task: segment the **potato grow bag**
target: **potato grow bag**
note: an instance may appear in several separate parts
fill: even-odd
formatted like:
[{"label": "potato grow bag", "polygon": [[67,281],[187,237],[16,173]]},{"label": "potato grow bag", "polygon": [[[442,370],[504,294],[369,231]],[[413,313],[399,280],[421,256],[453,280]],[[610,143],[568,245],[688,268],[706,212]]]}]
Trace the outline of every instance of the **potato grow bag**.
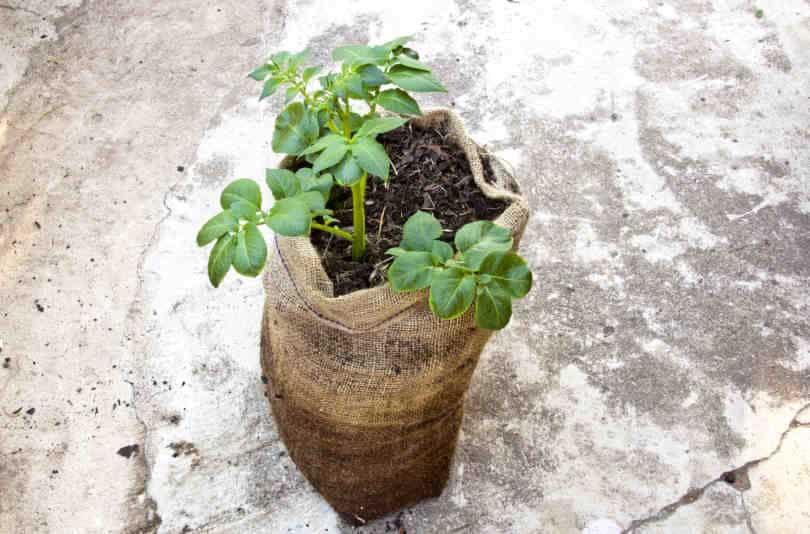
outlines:
[{"label": "potato grow bag", "polygon": [[[441,493],[448,478],[462,418],[464,399],[481,352],[492,333],[475,327],[472,307],[458,319],[447,321],[435,317],[428,307],[428,289],[410,293],[395,293],[388,284],[334,298],[332,284],[310,239],[276,237],[270,252],[264,278],[266,298],[263,317],[261,355],[263,371],[268,380],[267,393],[279,433],[297,467],[338,513],[358,525]],[[468,137],[458,117],[449,110],[435,110],[416,120],[424,126],[442,125],[454,136],[469,160],[476,185],[490,198],[507,200],[510,204],[495,222],[512,230],[516,247],[528,221],[529,209],[512,175],[494,158],[489,158],[496,182],[485,182],[481,159],[490,157]]]}]

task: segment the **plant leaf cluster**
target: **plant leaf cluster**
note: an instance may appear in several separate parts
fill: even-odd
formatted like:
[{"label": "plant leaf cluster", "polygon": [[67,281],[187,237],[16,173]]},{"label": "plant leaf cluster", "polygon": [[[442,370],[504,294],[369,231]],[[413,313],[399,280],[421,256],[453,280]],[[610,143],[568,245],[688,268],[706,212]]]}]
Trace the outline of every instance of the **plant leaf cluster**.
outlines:
[{"label": "plant leaf cluster", "polygon": [[[241,275],[256,277],[266,264],[267,246],[259,227],[265,225],[281,236],[307,236],[314,229],[351,241],[354,260],[361,259],[365,251],[365,193],[367,176],[375,176],[388,183],[392,163],[376,136],[400,127],[422,111],[410,92],[442,92],[446,91],[414,49],[407,47],[410,37],[404,36],[378,46],[348,45],[335,48],[331,58],[340,63],[338,71],[322,74],[322,66],[308,65],[309,51],[276,53],[248,75],[261,84],[260,101],[283,90],[285,105],[276,118],[271,143],[274,152],[295,156],[295,169],[266,169],[266,181],[275,203],[263,210],[260,186],[253,180],[245,178],[229,183],[220,196],[221,211],[206,222],[196,236],[199,247],[214,243],[209,256],[208,276],[215,288],[219,286],[232,266]],[[430,287],[430,307],[440,318],[454,319],[475,303],[477,325],[483,328],[500,329],[510,320],[512,299],[524,296],[531,285],[531,275],[524,261],[511,251],[512,239],[508,231],[485,220],[467,224],[456,235],[454,247],[440,240],[442,228],[432,216],[419,211],[405,223],[402,244],[388,252],[397,256],[389,270],[390,285],[398,292]],[[339,228],[326,205],[335,186],[352,189],[353,226],[350,230]]]},{"label": "plant leaf cluster", "polygon": [[209,256],[208,275],[213,286],[218,288],[231,266],[242,275],[254,277],[260,273],[266,263],[267,249],[265,240],[257,226],[266,225],[279,235],[288,236],[305,236],[309,234],[313,226],[323,227],[326,231],[341,232],[333,226],[336,221],[325,207],[333,186],[333,177],[329,174],[317,174],[311,168],[305,167],[295,172],[284,169],[267,169],[266,182],[275,200],[270,209],[262,210],[262,197],[259,185],[252,179],[240,179],[230,183],[223,191],[220,198],[222,211],[207,221],[197,234],[197,244],[203,247],[216,240]]},{"label": "plant leaf cluster", "polygon": [[[284,88],[287,104],[277,118],[273,134],[272,147],[275,152],[303,157],[318,170],[327,170],[335,176],[340,185],[350,186],[358,182],[364,172],[388,180],[390,161],[382,145],[376,141],[376,136],[404,124],[408,119],[396,117],[380,118],[378,107],[400,115],[413,116],[422,114],[419,105],[408,92],[446,92],[427,65],[421,62],[416,51],[405,46],[411,37],[401,37],[378,46],[348,45],[339,47],[331,54],[334,60],[341,62],[340,71],[317,76],[318,87],[310,91],[309,83],[322,71],[321,66],[303,67],[310,54],[307,50],[294,54],[279,52],[251,73],[251,77],[264,84],[260,99],[265,98]],[[365,104],[366,111],[362,115],[352,108],[352,102]]]},{"label": "plant leaf cluster", "polygon": [[[284,90],[285,106],[276,118],[272,139],[273,152],[296,156],[303,165],[295,172],[282,169],[267,169],[266,180],[275,200],[271,208],[262,210],[260,187],[251,179],[241,179],[229,184],[223,192],[220,201],[222,211],[206,222],[196,238],[200,247],[216,241],[209,257],[209,278],[216,288],[232,266],[242,275],[257,276],[266,262],[266,244],[257,226],[264,225],[283,236],[307,236],[313,228],[352,241],[356,258],[360,258],[365,249],[364,210],[365,179],[369,174],[388,181],[390,172],[390,161],[383,146],[376,139],[378,135],[402,126],[409,119],[398,116],[379,116],[378,107],[397,114],[409,116],[422,114],[419,105],[406,91],[445,91],[427,66],[420,62],[417,51],[405,46],[411,37],[400,37],[379,46],[349,45],[337,48],[331,57],[341,63],[339,71],[321,75],[322,66],[307,66],[309,51],[276,53],[248,75],[262,84],[260,101]],[[352,188],[356,223],[352,233],[338,228],[331,212],[325,208],[334,184]],[[362,115],[352,108],[353,103],[366,106]]]},{"label": "plant leaf cluster", "polygon": [[481,329],[497,330],[507,325],[512,313],[512,300],[524,297],[532,286],[532,275],[525,260],[512,251],[513,241],[510,230],[488,221],[476,221],[462,226],[456,233],[453,246],[440,240],[443,231],[439,222],[430,214],[418,210],[403,226],[403,236],[400,246],[386,251],[395,258],[388,270],[388,279],[393,289],[399,292],[412,291],[429,288],[429,305],[434,314],[443,319],[458,318],[474,304],[476,325]]}]

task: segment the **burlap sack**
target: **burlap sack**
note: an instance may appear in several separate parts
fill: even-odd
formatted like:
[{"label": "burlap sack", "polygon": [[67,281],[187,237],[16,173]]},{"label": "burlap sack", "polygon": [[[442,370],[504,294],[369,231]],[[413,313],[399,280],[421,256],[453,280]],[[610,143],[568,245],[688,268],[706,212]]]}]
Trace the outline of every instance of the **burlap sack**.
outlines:
[{"label": "burlap sack", "polygon": [[[397,295],[387,284],[334,298],[331,282],[308,238],[275,238],[264,276],[266,298],[262,331],[262,368],[268,380],[268,396],[281,438],[297,466],[336,511],[353,523],[363,523],[426,498],[440,495],[447,481],[462,417],[464,397],[481,352],[492,333],[475,328],[472,309],[452,322],[437,319],[428,308],[428,290]],[[458,117],[449,110],[434,110],[416,121],[423,125],[448,127],[468,156],[475,182],[487,196],[512,202],[496,223],[512,229],[517,244],[530,214],[525,199],[520,196],[514,178],[493,158],[489,160],[496,177],[496,184],[485,183],[482,171],[483,151],[469,139]]]}]

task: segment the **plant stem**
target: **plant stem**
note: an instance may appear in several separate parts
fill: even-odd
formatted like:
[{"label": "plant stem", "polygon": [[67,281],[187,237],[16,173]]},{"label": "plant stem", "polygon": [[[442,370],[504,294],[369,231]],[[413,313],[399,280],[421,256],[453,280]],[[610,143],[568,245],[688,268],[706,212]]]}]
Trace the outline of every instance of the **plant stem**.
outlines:
[{"label": "plant stem", "polygon": [[355,261],[359,261],[364,256],[366,248],[365,231],[365,194],[367,174],[364,170],[361,176],[360,180],[351,186],[353,206],[353,223],[352,256]]},{"label": "plant stem", "polygon": [[[366,249],[365,228],[365,194],[367,174],[364,170],[361,177],[354,185],[350,186],[352,193],[352,197],[353,231],[351,235],[352,243],[352,257],[354,261],[360,261],[365,254]],[[348,95],[344,97],[345,110],[341,110],[340,99],[336,101],[338,111],[342,118],[344,138],[350,142],[352,138],[350,121],[351,109]]]},{"label": "plant stem", "polygon": [[350,112],[351,113],[349,105],[349,99],[347,95],[345,98],[345,106],[346,108],[345,113],[343,116],[343,124],[344,136],[347,140],[351,139]]},{"label": "plant stem", "polygon": [[306,86],[307,85],[302,82],[300,84],[296,83],[295,85],[303,97],[305,101],[306,104],[311,105],[312,103],[308,94],[306,90]]},{"label": "plant stem", "polygon": [[344,231],[337,228],[327,226],[323,224],[312,222],[311,227],[315,229],[330,233],[339,237],[346,240],[353,241],[353,236],[349,233]]},{"label": "plant stem", "polygon": [[373,90],[372,98],[370,106],[369,113],[374,113],[376,110],[376,104],[377,106],[376,98],[379,92],[379,88],[377,88]]}]

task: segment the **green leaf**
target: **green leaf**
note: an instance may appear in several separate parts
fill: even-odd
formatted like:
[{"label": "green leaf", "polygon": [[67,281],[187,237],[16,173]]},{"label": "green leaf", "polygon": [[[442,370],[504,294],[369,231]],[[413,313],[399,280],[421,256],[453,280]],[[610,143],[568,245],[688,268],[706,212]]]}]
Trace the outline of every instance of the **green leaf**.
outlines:
[{"label": "green leaf", "polygon": [[286,198],[276,201],[269,211],[265,220],[267,225],[275,232],[283,236],[293,237],[308,235],[310,231],[311,217],[309,208],[305,201],[296,197],[294,198]]},{"label": "green leaf", "polygon": [[295,87],[291,86],[286,89],[285,94],[285,104],[288,103],[294,99],[298,94],[298,89]]},{"label": "green leaf", "polygon": [[222,281],[229,270],[233,260],[237,241],[235,235],[227,234],[220,237],[212,249],[209,256],[208,267],[208,272],[209,280],[215,288],[219,286]]},{"label": "green leaf", "polygon": [[367,172],[383,179],[387,180],[389,172],[389,160],[384,148],[380,143],[368,137],[359,137],[350,147],[352,155],[355,157],[360,167]]},{"label": "green leaf", "polygon": [[512,313],[511,300],[510,295],[496,286],[488,285],[486,286],[478,286],[475,305],[475,317],[476,325],[480,328],[490,330],[498,330],[503,328],[509,321]]},{"label": "green leaf", "polygon": [[388,81],[384,73],[377,66],[369,64],[370,65],[364,65],[356,70],[361,77],[364,84],[369,87],[378,87],[384,84]]},{"label": "green leaf", "polygon": [[365,94],[363,84],[364,78],[359,74],[355,73],[344,78],[343,82],[345,87],[348,91],[349,95],[354,98],[364,98]]},{"label": "green leaf", "polygon": [[400,53],[415,60],[419,60],[419,55],[417,51],[411,48],[405,47],[403,47],[400,51]]},{"label": "green leaf", "polygon": [[442,227],[438,220],[431,214],[422,211],[418,211],[408,219],[403,226],[403,237],[400,245],[407,250],[418,251],[433,252],[434,241],[442,236]]},{"label": "green leaf", "polygon": [[314,162],[313,167],[313,171],[316,173],[333,166],[340,162],[344,157],[348,150],[348,146],[343,143],[335,143],[323,151]]},{"label": "green leaf", "polygon": [[235,217],[239,219],[243,219],[254,222],[258,219],[257,214],[259,208],[253,204],[244,200],[240,200],[231,205],[230,210]]},{"label": "green leaf", "polygon": [[273,70],[271,66],[266,64],[257,68],[248,75],[250,77],[257,81],[263,81]]},{"label": "green leaf", "polygon": [[401,247],[393,247],[386,250],[385,254],[395,256],[400,256],[408,252],[407,250]]},{"label": "green leaf", "polygon": [[[320,109],[317,113],[318,121],[319,125],[324,133],[328,132],[327,126],[329,119],[329,112],[324,109]],[[312,98],[316,99],[320,98],[319,93],[322,93],[322,91],[316,91],[312,96]]]},{"label": "green leaf", "polygon": [[196,239],[198,246],[204,246],[217,239],[229,232],[236,231],[240,228],[238,221],[228,209],[211,218],[205,223],[198,233]]},{"label": "green leaf", "polygon": [[244,227],[237,235],[237,244],[232,262],[235,270],[241,274],[253,277],[258,275],[265,265],[267,254],[267,248],[264,238],[254,223],[248,223]]},{"label": "green leaf", "polygon": [[350,186],[359,180],[363,172],[357,161],[352,154],[348,153],[343,159],[332,171],[332,172],[337,183],[346,186]]},{"label": "green leaf", "polygon": [[404,91],[400,89],[388,89],[379,93],[376,98],[376,102],[382,107],[392,112],[397,113],[415,115],[421,115],[421,111],[417,102],[409,95]]},{"label": "green leaf", "polygon": [[444,87],[431,73],[406,67],[402,65],[398,65],[391,68],[387,74],[388,78],[396,85],[406,90],[418,92],[447,92]]},{"label": "green leaf", "polygon": [[[363,119],[358,113],[350,112],[349,119],[350,131],[354,132],[360,128],[363,123]],[[343,131],[343,121],[342,117],[335,118],[335,124],[337,128],[341,131]]]},{"label": "green leaf", "polygon": [[275,93],[279,86],[281,82],[280,78],[274,76],[266,80],[263,87],[259,100],[263,100],[263,99],[268,97]]},{"label": "green leaf", "polygon": [[435,240],[432,244],[432,248],[431,252],[435,263],[438,265],[442,265],[453,256],[454,251],[451,245],[443,241]]},{"label": "green leaf", "polygon": [[[332,90],[338,102],[342,101],[347,98],[349,92],[343,79],[338,79],[332,86]],[[338,106],[339,109],[339,103]]]},{"label": "green leaf", "polygon": [[357,132],[354,138],[368,137],[372,138],[380,134],[396,129],[406,123],[408,119],[397,117],[386,117],[382,118],[376,118],[365,121]]},{"label": "green leaf", "polygon": [[299,174],[303,169],[300,169],[296,174],[300,181],[302,190],[306,192],[309,191],[318,191],[323,197],[325,201],[329,199],[330,194],[333,184],[333,179],[332,175],[327,173],[316,177],[309,168],[310,174],[303,173]]},{"label": "green leaf", "polygon": [[401,55],[393,62],[392,66],[400,65],[416,70],[427,72],[431,72],[430,67],[406,55]]},{"label": "green leaf", "polygon": [[426,252],[410,251],[402,254],[397,257],[388,270],[388,278],[394,291],[399,292],[418,290],[429,286],[430,284],[434,268],[431,254]]},{"label": "green leaf", "polygon": [[346,144],[345,138],[336,134],[328,134],[325,136],[320,138],[313,144],[304,150],[300,155],[307,155],[321,151],[335,144],[340,143]]},{"label": "green leaf", "polygon": [[315,174],[311,167],[302,167],[295,171],[295,175],[299,180],[305,178],[314,178]]},{"label": "green leaf", "polygon": [[272,142],[272,148],[275,152],[295,155],[299,154],[318,138],[320,128],[316,115],[309,112],[301,102],[295,102],[288,105],[277,117]]},{"label": "green leaf", "polygon": [[323,195],[318,191],[306,191],[294,197],[293,198],[302,200],[307,206],[310,211],[315,212],[325,209],[325,200]]},{"label": "green leaf", "polygon": [[528,293],[532,285],[532,274],[527,265],[526,261],[514,252],[509,251],[505,252],[490,252],[481,263],[479,269],[480,274],[490,277],[489,284],[495,284],[498,289],[514,298],[522,298]]},{"label": "green leaf", "polygon": [[431,283],[429,302],[432,312],[442,319],[454,319],[463,314],[471,305],[475,296],[475,290],[476,284],[474,275],[469,274],[459,268],[451,268],[434,272]]},{"label": "green leaf", "polygon": [[324,89],[329,89],[335,81],[336,74],[332,73],[327,74],[327,75],[319,77],[318,80],[323,90]]},{"label": "green leaf", "polygon": [[276,64],[280,68],[284,68],[287,61],[291,56],[290,52],[285,51],[281,51],[271,56],[271,61]]},{"label": "green leaf", "polygon": [[288,64],[288,67],[293,70],[297,70],[299,66],[305,62],[308,58],[310,54],[309,47],[299,52],[290,56]]},{"label": "green leaf", "polygon": [[286,169],[266,169],[266,182],[276,200],[280,200],[289,197],[295,196],[301,192],[301,183],[294,173]]},{"label": "green leaf", "polygon": [[371,64],[378,64],[384,62],[387,58],[388,53],[383,47],[371,47],[363,45],[347,45],[336,48],[332,54],[333,59],[347,63],[356,65]]},{"label": "green leaf", "polygon": [[490,221],[476,221],[461,227],[455,235],[455,243],[457,250],[463,254],[464,262],[470,269],[477,270],[484,259],[490,252],[511,250],[513,243],[510,230],[495,224]]},{"label": "green leaf", "polygon": [[310,82],[308,81],[320,72],[322,68],[321,66],[312,66],[305,68],[302,74],[303,79],[304,83]]},{"label": "green leaf", "polygon": [[223,191],[220,198],[220,203],[223,209],[228,209],[233,203],[244,200],[258,207],[262,205],[260,188],[256,182],[250,179],[240,179],[230,183]]},{"label": "green leaf", "polygon": [[411,36],[402,36],[387,42],[379,47],[389,52],[393,51],[402,46],[414,38]]}]

